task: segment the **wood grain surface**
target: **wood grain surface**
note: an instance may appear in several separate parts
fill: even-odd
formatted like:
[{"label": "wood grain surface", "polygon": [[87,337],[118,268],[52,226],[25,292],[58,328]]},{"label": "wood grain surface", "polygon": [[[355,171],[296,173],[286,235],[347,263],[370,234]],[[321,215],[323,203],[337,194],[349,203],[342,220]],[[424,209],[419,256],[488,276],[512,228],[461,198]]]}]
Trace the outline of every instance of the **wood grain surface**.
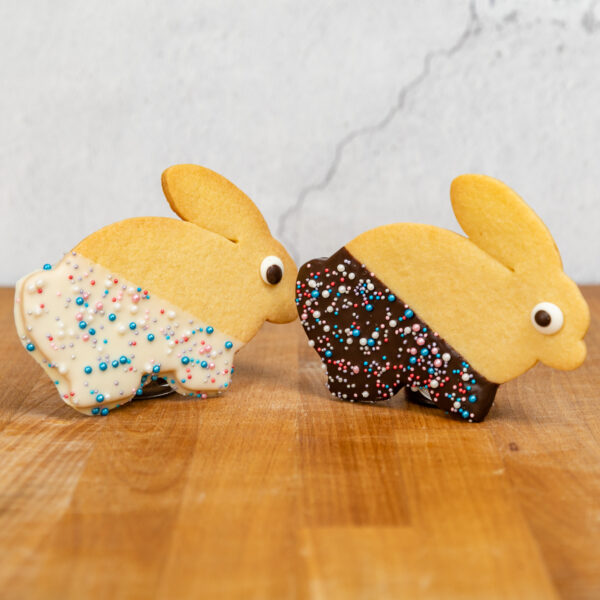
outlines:
[{"label": "wood grain surface", "polygon": [[50,380],[20,346],[12,320],[12,290],[0,289],[0,365],[0,597],[9,599],[156,598],[600,598],[600,287],[583,288],[593,312],[586,364],[575,372],[555,372],[541,365],[501,389],[485,423],[469,424],[449,419],[439,411],[405,403],[403,392],[391,401],[376,406],[344,403],[329,397],[317,356],[308,346],[298,322],[283,326],[266,325],[252,342],[239,353],[232,389],[220,399],[190,400],[178,396],[134,402],[104,417],[84,417],[62,403]]}]

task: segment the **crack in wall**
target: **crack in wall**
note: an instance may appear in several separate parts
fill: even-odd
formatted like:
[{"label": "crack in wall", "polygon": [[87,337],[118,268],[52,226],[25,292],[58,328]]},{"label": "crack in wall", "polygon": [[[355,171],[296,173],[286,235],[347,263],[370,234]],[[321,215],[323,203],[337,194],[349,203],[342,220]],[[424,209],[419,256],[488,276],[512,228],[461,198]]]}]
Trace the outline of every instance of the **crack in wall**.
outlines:
[{"label": "crack in wall", "polygon": [[[456,41],[449,47],[428,52],[425,56],[421,72],[401,89],[395,102],[383,118],[373,125],[364,126],[348,133],[335,146],[333,158],[324,176],[320,181],[308,185],[301,189],[294,203],[283,212],[278,222],[277,233],[280,238],[285,238],[286,228],[293,216],[299,212],[312,192],[324,190],[330,184],[337,172],[346,147],[356,139],[385,129],[397,114],[403,109],[407,96],[424,82],[430,74],[432,63],[436,58],[443,57],[450,58],[462,49],[472,36],[477,35],[481,29],[480,21],[476,9],[475,0],[471,0],[469,7],[469,17],[466,26]],[[296,239],[286,241],[288,251],[298,260],[298,251],[295,246]]]}]

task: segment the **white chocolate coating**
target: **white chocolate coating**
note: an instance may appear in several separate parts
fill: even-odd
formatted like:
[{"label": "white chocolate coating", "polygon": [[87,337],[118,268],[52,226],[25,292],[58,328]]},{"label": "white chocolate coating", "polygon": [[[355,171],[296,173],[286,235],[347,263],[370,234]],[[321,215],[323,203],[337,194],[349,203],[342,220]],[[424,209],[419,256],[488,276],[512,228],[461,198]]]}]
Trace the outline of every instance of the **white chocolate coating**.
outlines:
[{"label": "white chocolate coating", "polygon": [[216,331],[207,323],[152,294],[75,252],[67,254],[52,270],[39,270],[23,278],[17,283],[15,297],[15,320],[18,332],[24,346],[45,370],[55,384],[62,399],[72,407],[86,414],[107,414],[110,410],[127,402],[141,392],[142,385],[153,376],[162,376],[178,393],[199,397],[218,394],[229,386],[233,369],[233,356],[244,344],[224,333]]}]

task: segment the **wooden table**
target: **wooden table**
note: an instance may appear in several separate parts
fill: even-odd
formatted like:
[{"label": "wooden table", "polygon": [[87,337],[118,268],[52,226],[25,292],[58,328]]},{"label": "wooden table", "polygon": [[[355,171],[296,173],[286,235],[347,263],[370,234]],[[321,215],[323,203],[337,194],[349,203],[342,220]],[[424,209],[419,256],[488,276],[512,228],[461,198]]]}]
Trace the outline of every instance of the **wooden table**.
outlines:
[{"label": "wooden table", "polygon": [[324,598],[600,598],[600,288],[584,288],[595,316],[588,337],[588,360],[577,372],[563,373],[540,366],[501,388],[487,421],[476,425],[452,420],[437,410],[406,403],[402,391],[394,400],[378,406],[342,403],[328,395],[318,357],[307,345],[298,322],[283,326],[266,325],[253,342],[239,353],[232,389],[222,398],[196,401],[178,397],[134,402],[102,419],[82,416],[61,402],[50,380],[20,346],[12,321],[12,290],[0,290],[0,363],[0,598]]}]

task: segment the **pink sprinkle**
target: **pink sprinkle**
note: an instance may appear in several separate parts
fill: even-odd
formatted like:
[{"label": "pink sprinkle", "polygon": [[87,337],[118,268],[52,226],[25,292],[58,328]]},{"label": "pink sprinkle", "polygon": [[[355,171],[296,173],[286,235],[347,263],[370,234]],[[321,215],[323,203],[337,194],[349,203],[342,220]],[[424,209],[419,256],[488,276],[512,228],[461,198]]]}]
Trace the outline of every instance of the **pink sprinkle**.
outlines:
[{"label": "pink sprinkle", "polygon": [[83,318],[83,317],[82,313],[77,313],[75,316],[75,317],[77,321],[81,321]]},{"label": "pink sprinkle", "polygon": [[140,298],[139,294],[134,294],[132,297],[132,302],[134,303],[138,303],[140,299]]},{"label": "pink sprinkle", "polygon": [[417,349],[413,347],[409,349],[410,354],[414,355],[417,354]]},{"label": "pink sprinkle", "polygon": [[416,343],[421,346],[425,344],[425,339],[421,337],[419,337],[416,339]]},{"label": "pink sprinkle", "polygon": [[442,360],[440,359],[435,359],[434,361],[434,365],[437,369],[438,368],[442,366]]},{"label": "pink sprinkle", "polygon": [[82,337],[83,342],[84,341],[88,341],[89,340],[89,336],[88,334],[84,334]]},{"label": "pink sprinkle", "polygon": [[210,364],[209,362],[209,369],[213,369],[215,368],[215,364],[211,362]]},{"label": "pink sprinkle", "polygon": [[103,308],[103,303],[100,301],[98,301],[95,306],[97,310],[102,310]]},{"label": "pink sprinkle", "polygon": [[421,328],[419,324],[415,324],[412,326],[412,330],[415,332],[421,331],[420,330]]},{"label": "pink sprinkle", "polygon": [[306,320],[308,317],[307,313],[302,313],[301,318],[302,320]]},{"label": "pink sprinkle", "polygon": [[353,366],[352,371],[356,374],[358,374],[360,372],[360,368],[357,366]]}]

